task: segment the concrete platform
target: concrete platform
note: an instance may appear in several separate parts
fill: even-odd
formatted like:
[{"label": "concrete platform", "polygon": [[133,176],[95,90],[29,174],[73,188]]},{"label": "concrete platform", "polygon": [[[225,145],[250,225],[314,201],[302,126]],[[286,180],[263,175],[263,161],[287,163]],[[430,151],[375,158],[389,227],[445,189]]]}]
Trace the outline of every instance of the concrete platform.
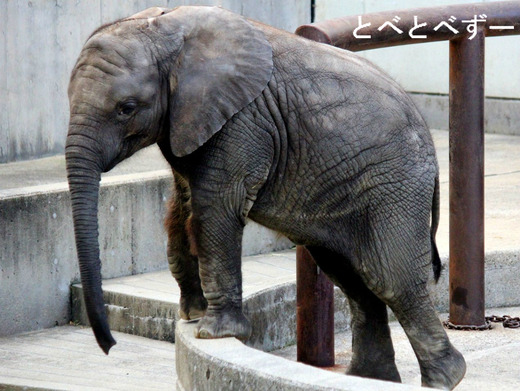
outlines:
[{"label": "concrete platform", "polygon": [[[505,328],[499,323],[493,323],[493,329],[485,331],[465,331],[447,330],[450,340],[464,356],[467,364],[466,376],[456,389],[458,391],[486,391],[492,389],[511,391],[520,389],[520,370],[517,365],[520,361],[520,329]],[[396,353],[396,364],[399,370],[403,383],[416,386],[421,384],[419,367],[414,353],[402,327],[395,321],[390,324],[392,339]],[[327,369],[334,372],[345,373],[352,356],[351,343],[351,331],[335,334],[335,356],[336,366]],[[510,314],[516,317],[520,316],[520,307],[512,308],[498,308],[486,310],[486,316],[495,315],[499,316]],[[296,346],[292,346],[270,353],[296,362]],[[442,314],[440,318],[445,321],[448,315]]]},{"label": "concrete platform", "polygon": [[[56,156],[32,160],[16,162],[12,163],[0,164],[0,197],[5,197],[8,195],[14,195],[28,187],[32,187],[50,185],[67,182],[65,159],[63,155]],[[147,173],[157,171],[164,171],[160,174],[166,176],[170,174],[171,170],[167,162],[162,156],[158,147],[154,145],[138,152],[129,159],[122,162],[109,172],[102,174],[103,178],[132,174]]]},{"label": "concrete platform", "polygon": [[91,329],[77,326],[62,326],[54,328],[0,339],[0,390],[137,390],[172,390],[176,381],[174,344],[162,342],[116,332],[114,333],[118,343],[107,357],[93,340]]}]

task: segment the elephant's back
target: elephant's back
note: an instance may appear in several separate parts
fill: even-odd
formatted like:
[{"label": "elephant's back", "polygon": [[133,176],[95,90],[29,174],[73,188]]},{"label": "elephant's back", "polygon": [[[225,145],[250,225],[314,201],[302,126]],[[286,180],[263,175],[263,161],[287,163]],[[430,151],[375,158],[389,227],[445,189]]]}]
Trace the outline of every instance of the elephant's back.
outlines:
[{"label": "elephant's back", "polygon": [[425,121],[406,92],[384,72],[365,59],[351,52],[314,42],[289,34],[285,34],[273,41],[274,65],[272,88],[280,105],[281,114],[284,118],[289,135],[303,135],[313,141],[317,153],[329,154],[339,147],[344,160],[354,158],[360,154],[361,149],[380,149],[391,154],[407,154],[409,158],[424,160],[425,155],[435,155],[432,139]]},{"label": "elephant's back", "polygon": [[381,128],[403,127],[406,123],[412,123],[418,128],[427,129],[424,121],[411,99],[398,83],[377,66],[364,58],[352,52],[309,40],[268,26],[260,25],[272,46],[274,69],[272,77],[280,93],[287,96],[287,100],[295,102],[296,106],[305,108],[314,118],[320,118],[326,124],[327,118],[334,117],[335,121],[366,128],[368,122],[375,124],[381,123]]},{"label": "elephant's back", "polygon": [[284,134],[279,138],[288,144],[281,148],[283,156],[275,160],[284,163],[271,173],[272,182],[266,186],[270,207],[275,209],[269,216],[281,215],[280,224],[290,220],[279,206],[291,201],[299,204],[303,215],[319,221],[324,216],[341,218],[353,210],[366,208],[365,201],[387,195],[390,200],[396,187],[407,189],[403,192],[419,192],[425,197],[424,201],[429,202],[438,168],[432,139],[426,124],[405,91],[385,73],[368,61],[350,52],[314,42],[287,33],[268,30],[267,38],[272,43],[274,69],[269,88],[284,120],[276,122],[284,125],[278,131]]}]

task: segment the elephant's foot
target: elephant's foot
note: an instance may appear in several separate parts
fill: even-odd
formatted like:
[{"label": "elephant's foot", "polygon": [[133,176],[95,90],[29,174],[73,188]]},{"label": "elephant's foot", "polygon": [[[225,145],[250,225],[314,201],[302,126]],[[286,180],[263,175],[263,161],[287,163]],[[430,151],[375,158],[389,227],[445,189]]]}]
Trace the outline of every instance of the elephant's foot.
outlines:
[{"label": "elephant's foot", "polygon": [[179,312],[180,318],[186,320],[197,320],[203,317],[205,313],[208,306],[207,300],[203,297],[202,290],[198,293],[194,293],[188,294],[181,293],[180,305]]},{"label": "elephant's foot", "polygon": [[393,359],[387,360],[381,357],[381,360],[361,361],[353,359],[347,372],[348,375],[358,376],[363,377],[376,379],[401,383],[401,378]]},{"label": "elephant's foot", "polygon": [[431,362],[422,362],[421,365],[422,385],[426,387],[451,390],[461,381],[465,374],[466,370],[466,363],[461,353],[452,346],[449,354],[441,358]]},{"label": "elephant's foot", "polygon": [[251,325],[240,309],[227,310],[216,312],[207,312],[205,316],[200,320],[196,328],[195,337],[205,339],[231,337],[235,337],[241,340],[247,340],[251,334]]}]

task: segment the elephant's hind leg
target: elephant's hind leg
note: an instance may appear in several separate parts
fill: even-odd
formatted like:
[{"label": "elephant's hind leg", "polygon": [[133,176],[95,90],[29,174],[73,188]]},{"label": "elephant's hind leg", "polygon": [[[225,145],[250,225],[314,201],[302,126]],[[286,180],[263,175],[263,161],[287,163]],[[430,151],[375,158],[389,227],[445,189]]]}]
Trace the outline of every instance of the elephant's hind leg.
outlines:
[{"label": "elephant's hind leg", "polygon": [[444,389],[453,389],[462,379],[466,370],[465,360],[461,354],[450,342],[428,297],[413,296],[416,294],[407,294],[407,300],[392,300],[391,307],[407,335],[419,362],[423,386]]},{"label": "elephant's hind leg", "polygon": [[399,373],[395,364],[395,356],[390,334],[386,305],[369,290],[351,266],[349,261],[323,248],[309,248],[315,260],[322,270],[329,275],[348,297],[352,315],[351,325],[352,329],[352,359],[347,374],[397,382],[401,381]]},{"label": "elephant's hind leg", "polygon": [[176,280],[181,290],[181,294],[179,314],[182,319],[189,320],[193,320],[201,318],[205,313],[207,306],[207,302],[203,295],[199,273],[199,266],[196,251],[195,241],[191,237],[191,217],[190,190],[185,180],[174,172],[175,185],[172,196],[168,203],[165,224],[168,234],[168,243],[167,252],[169,268],[173,276]]},{"label": "elephant's hind leg", "polygon": [[429,234],[429,218],[427,214],[421,219],[405,218],[406,214],[402,213],[399,218],[388,216],[371,225],[370,240],[365,242],[369,244],[363,248],[364,260],[372,267],[362,276],[369,288],[392,309],[410,341],[420,365],[423,386],[445,389],[453,389],[464,376],[466,367],[464,359],[450,342],[431,301],[427,287],[428,277],[432,270],[431,244]]},{"label": "elephant's hind leg", "polygon": [[395,363],[395,355],[391,339],[386,305],[375,296],[364,285],[348,297],[352,315],[352,342],[353,356],[347,374],[397,382],[402,382]]}]

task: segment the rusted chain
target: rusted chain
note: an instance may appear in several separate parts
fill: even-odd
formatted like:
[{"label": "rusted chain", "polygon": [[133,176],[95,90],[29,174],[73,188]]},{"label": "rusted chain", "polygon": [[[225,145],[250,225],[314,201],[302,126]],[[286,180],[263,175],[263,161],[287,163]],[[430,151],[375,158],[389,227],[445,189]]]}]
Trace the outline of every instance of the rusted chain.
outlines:
[{"label": "rusted chain", "polygon": [[491,316],[486,318],[487,321],[492,322],[499,323],[503,323],[503,327],[508,328],[520,328],[520,317],[512,317],[508,315],[504,315],[501,317],[494,315]]},{"label": "rusted chain", "polygon": [[449,319],[443,323],[444,327],[450,329],[472,331],[482,331],[492,329],[491,323],[502,323],[504,328],[520,328],[520,317],[512,317],[508,315],[498,316],[493,315],[485,317],[485,324],[481,326],[467,325],[457,325],[450,322]]},{"label": "rusted chain", "polygon": [[451,323],[448,318],[448,320],[444,322],[443,323],[444,327],[450,329],[468,331],[481,331],[488,330],[492,328],[491,324],[486,318],[486,320],[485,324],[480,326],[470,325],[458,325]]}]

